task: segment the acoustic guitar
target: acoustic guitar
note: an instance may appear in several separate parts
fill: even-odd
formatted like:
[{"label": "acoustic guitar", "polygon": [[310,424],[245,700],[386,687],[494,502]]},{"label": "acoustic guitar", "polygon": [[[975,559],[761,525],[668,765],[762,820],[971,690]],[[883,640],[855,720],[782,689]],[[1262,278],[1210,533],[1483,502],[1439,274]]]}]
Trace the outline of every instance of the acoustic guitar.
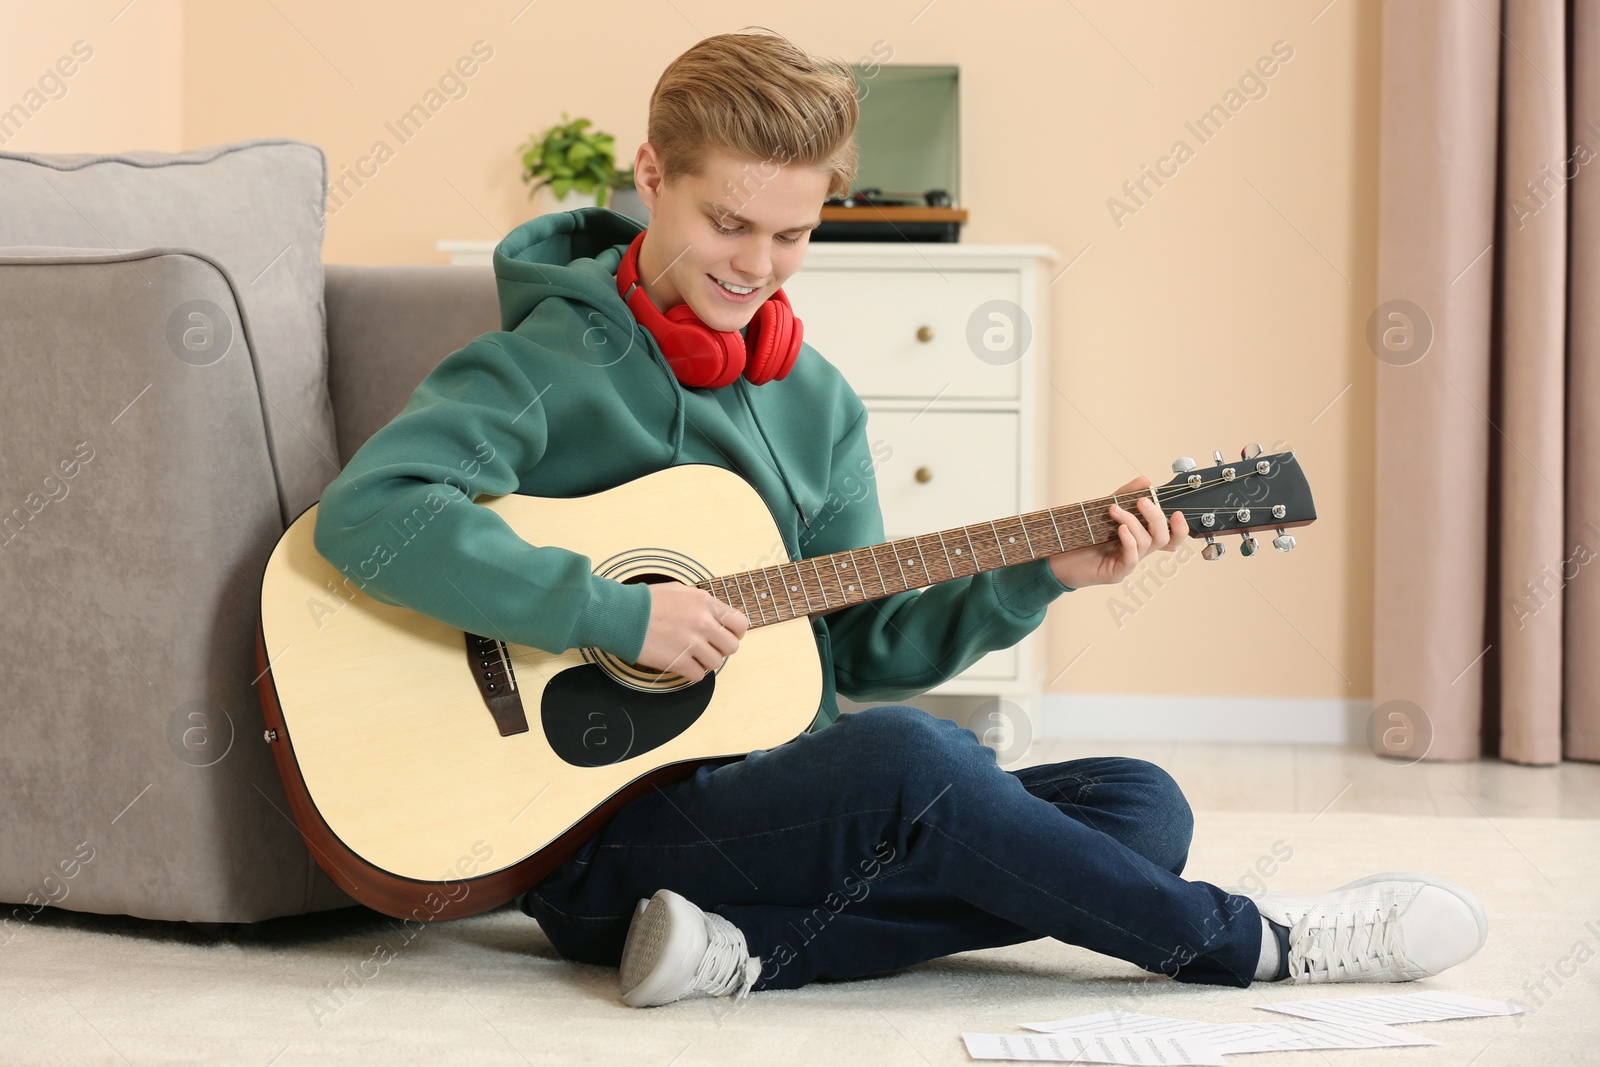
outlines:
[{"label": "acoustic guitar", "polygon": [[1184,458],[1166,485],[789,562],[776,524],[758,491],[733,471],[705,463],[673,466],[590,496],[557,499],[511,494],[448,505],[489,507],[530,544],[562,546],[590,557],[596,574],[623,582],[681,581],[742,610],[751,624],[736,653],[697,683],[632,663],[593,647],[553,652],[508,642],[486,618],[480,632],[466,632],[361,592],[361,578],[339,571],[313,548],[317,504],[302,513],[278,541],[264,568],[256,646],[258,685],[270,742],[295,821],[318,865],[354,899],[386,914],[425,921],[466,916],[497,907],[538,883],[627,802],[658,784],[792,740],[811,726],[823,696],[821,665],[810,616],[1116,538],[1118,524],[1106,513],[1114,499],[1132,512],[1139,496],[1150,495],[1168,516],[1181,509],[1208,560],[1222,553],[1221,534],[1238,533],[1245,555],[1258,550],[1252,531],[1275,530],[1277,549],[1294,546],[1286,530],[1316,519],[1310,489],[1292,452],[1264,455],[1257,446],[1237,462],[1200,469]]}]

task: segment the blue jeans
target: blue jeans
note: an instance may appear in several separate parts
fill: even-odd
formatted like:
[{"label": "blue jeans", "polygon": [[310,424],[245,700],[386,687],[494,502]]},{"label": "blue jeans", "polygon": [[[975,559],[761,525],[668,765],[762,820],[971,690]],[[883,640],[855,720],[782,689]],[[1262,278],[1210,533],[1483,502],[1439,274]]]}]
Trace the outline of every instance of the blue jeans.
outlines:
[{"label": "blue jeans", "polygon": [[518,900],[565,958],[616,967],[637,902],[666,887],[733,922],[763,966],[754,990],[796,988],[814,980],[875,975],[957,952],[1014,944],[1046,936],[1119,958],[1180,981],[1244,986],[1251,982],[1259,954],[1261,925],[1252,899],[1181,877],[1193,827],[1191,811],[1172,777],[1151,763],[1127,758],[1091,758],[1005,771],[971,731],[907,705],[882,705],[843,715],[827,728],[651,791],[628,803],[570,859]]}]

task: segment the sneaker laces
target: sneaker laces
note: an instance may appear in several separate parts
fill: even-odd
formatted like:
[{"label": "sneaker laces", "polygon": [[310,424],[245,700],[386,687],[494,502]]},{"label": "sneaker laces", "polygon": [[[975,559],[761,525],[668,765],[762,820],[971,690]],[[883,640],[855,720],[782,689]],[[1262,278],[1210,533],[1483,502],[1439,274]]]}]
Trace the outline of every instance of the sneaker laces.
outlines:
[{"label": "sneaker laces", "polygon": [[1375,909],[1363,919],[1352,912],[1341,912],[1324,924],[1311,926],[1311,912],[1302,915],[1290,931],[1288,956],[1289,978],[1292,982],[1335,981],[1385,968],[1409,966],[1400,949],[1400,906],[1396,904],[1383,911]]},{"label": "sneaker laces", "polygon": [[718,997],[737,991],[736,1000],[742,1000],[749,992],[759,973],[758,963],[749,956],[743,933],[730,921],[718,914],[704,912],[708,941],[707,949],[696,970],[692,988]]}]

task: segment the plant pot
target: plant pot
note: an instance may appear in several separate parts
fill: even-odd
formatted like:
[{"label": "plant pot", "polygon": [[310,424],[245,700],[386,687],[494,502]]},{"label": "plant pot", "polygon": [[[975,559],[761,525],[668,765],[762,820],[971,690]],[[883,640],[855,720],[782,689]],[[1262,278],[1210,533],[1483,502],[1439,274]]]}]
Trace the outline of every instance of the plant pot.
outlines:
[{"label": "plant pot", "polygon": [[584,193],[576,189],[569,189],[565,196],[558,198],[554,196],[549,185],[543,185],[534,194],[535,215],[540,215],[553,212],[562,212],[584,207],[596,205],[597,193]]},{"label": "plant pot", "polygon": [[630,186],[622,189],[612,189],[607,206],[616,212],[629,216],[647,227],[650,221],[650,213],[643,203],[635,187]]}]

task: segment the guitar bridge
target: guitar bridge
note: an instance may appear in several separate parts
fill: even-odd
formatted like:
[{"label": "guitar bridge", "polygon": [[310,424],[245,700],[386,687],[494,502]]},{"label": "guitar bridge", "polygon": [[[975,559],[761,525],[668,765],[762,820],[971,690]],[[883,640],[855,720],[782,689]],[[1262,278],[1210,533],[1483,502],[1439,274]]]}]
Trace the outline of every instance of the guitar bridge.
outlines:
[{"label": "guitar bridge", "polygon": [[465,647],[470,669],[482,698],[495,722],[501,737],[510,736],[528,731],[529,726],[506,642],[470,633],[464,633]]}]

